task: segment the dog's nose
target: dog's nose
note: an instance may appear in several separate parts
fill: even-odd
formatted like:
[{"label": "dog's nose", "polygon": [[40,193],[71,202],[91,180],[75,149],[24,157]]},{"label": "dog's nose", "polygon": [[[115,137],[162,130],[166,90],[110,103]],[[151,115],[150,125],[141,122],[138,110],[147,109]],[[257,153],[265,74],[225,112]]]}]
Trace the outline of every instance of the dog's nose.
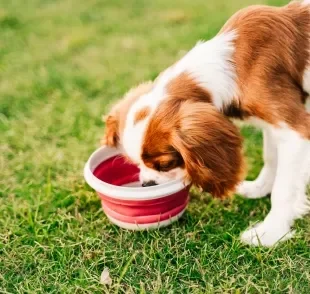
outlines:
[{"label": "dog's nose", "polygon": [[146,187],[158,185],[157,184],[155,181],[151,180],[151,181],[144,182],[142,183],[142,187]]}]

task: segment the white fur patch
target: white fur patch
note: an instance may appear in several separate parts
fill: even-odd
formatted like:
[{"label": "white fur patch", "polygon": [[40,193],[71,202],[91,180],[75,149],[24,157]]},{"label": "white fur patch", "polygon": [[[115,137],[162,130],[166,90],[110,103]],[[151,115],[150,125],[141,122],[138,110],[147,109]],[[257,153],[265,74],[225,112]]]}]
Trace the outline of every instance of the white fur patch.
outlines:
[{"label": "white fur patch", "polygon": [[[249,183],[247,187],[243,187],[249,193],[254,193],[251,197],[255,199],[258,193],[263,191],[254,190],[259,189],[264,190],[264,185],[257,186],[257,181],[269,185],[270,178],[273,178],[273,182],[271,194],[271,200],[272,206],[271,210],[263,222],[248,230],[242,234],[241,238],[243,242],[253,245],[258,245],[271,246],[281,240],[285,240],[292,236],[291,230],[294,220],[299,218],[308,212],[310,208],[306,193],[306,186],[310,178],[310,141],[305,139],[298,133],[284,124],[276,127],[263,123],[263,125],[270,136],[268,146],[270,142],[275,145],[267,147],[267,151],[271,151],[270,155],[277,156],[276,160],[271,160],[265,157],[266,164],[274,168],[268,172],[263,169],[261,174],[256,181],[252,182],[253,186]],[[276,169],[273,165],[276,164]]]},{"label": "white fur patch", "polygon": [[[131,107],[129,110],[126,120],[123,136],[121,139],[124,150],[131,159],[137,163],[141,163],[141,157],[143,141],[144,136],[148,125],[151,118],[158,105],[165,97],[165,93],[162,91],[156,90],[141,96]],[[136,123],[135,122],[135,117],[137,112],[144,107],[150,108],[150,114],[144,119]]]},{"label": "white fur patch", "polygon": [[158,82],[159,87],[163,87],[174,78],[184,72],[190,74],[198,83],[198,84],[206,89],[211,93],[214,105],[220,110],[225,104],[229,104],[235,97],[238,97],[238,89],[236,81],[236,74],[232,58],[235,48],[233,42],[236,39],[237,35],[235,31],[221,34],[206,42],[198,42],[196,46],[192,49],[179,61],[173,66],[165,71]]}]

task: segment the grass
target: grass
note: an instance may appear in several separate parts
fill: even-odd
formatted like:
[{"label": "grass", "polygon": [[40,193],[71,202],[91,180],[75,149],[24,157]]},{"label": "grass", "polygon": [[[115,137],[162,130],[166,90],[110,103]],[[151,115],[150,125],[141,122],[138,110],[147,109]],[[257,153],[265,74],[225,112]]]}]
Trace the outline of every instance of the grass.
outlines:
[{"label": "grass", "polygon": [[[295,238],[275,248],[252,248],[239,243],[239,234],[253,221],[261,220],[268,211],[270,204],[268,199],[253,201],[236,198],[221,202],[193,191],[190,206],[182,220],[168,228],[150,232],[127,232],[110,224],[101,209],[97,196],[85,183],[82,176],[82,168],[89,155],[97,146],[103,131],[101,117],[108,105],[133,85],[141,81],[154,78],[161,70],[172,63],[198,40],[211,38],[231,14],[238,9],[253,3],[283,4],[288,1],[237,0],[233,1],[180,0],[176,1],[66,0],[0,0],[0,65],[1,121],[0,270],[0,293],[297,293],[310,293],[310,222],[308,217],[296,224],[297,233]],[[262,166],[261,151],[261,133],[251,128],[243,128],[246,152],[249,164],[249,179],[255,178]],[[110,288],[99,284],[99,277],[105,267],[109,268],[113,282]]]}]

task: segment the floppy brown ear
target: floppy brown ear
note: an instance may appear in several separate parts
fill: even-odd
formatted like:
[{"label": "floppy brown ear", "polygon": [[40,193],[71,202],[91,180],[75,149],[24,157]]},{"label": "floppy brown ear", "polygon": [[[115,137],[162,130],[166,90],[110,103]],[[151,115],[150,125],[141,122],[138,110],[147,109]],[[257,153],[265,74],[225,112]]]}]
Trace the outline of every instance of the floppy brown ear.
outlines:
[{"label": "floppy brown ear", "polygon": [[100,144],[105,145],[111,147],[115,147],[118,145],[119,139],[119,113],[116,109],[112,109],[112,111],[104,118],[105,124],[105,132],[103,137]]},{"label": "floppy brown ear", "polygon": [[189,178],[194,185],[201,187],[204,191],[208,192],[217,197],[221,198],[230,194],[235,190],[238,183],[242,180],[243,174],[242,139],[240,134],[236,126],[214,107],[210,103],[192,102],[187,101],[181,105],[179,113],[179,125],[174,134],[173,140],[175,147],[181,155],[185,163],[185,167]]}]

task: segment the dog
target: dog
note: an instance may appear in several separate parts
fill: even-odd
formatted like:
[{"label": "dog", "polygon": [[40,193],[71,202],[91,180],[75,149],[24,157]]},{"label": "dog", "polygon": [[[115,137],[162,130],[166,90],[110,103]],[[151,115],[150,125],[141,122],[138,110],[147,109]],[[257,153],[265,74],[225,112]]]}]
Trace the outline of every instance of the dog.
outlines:
[{"label": "dog", "polygon": [[[143,83],[132,90],[112,108],[105,121],[106,125],[103,144],[121,148],[128,159],[139,166],[142,186],[150,186],[177,179],[189,180],[195,185],[217,197],[223,197],[236,193],[252,199],[261,197],[271,194],[271,210],[263,221],[241,233],[241,240],[248,244],[270,246],[293,236],[291,228],[295,219],[302,217],[310,210],[306,194],[306,188],[310,175],[310,116],[305,107],[309,103],[310,83],[310,0],[298,2],[294,1],[283,7],[251,6],[241,10],[231,17],[216,36],[208,41],[200,41],[183,57],[164,71],[153,81]],[[242,153],[242,137],[231,119],[239,119],[262,128],[264,142],[263,147],[264,165],[256,181],[243,181],[245,174],[245,167]]]}]

